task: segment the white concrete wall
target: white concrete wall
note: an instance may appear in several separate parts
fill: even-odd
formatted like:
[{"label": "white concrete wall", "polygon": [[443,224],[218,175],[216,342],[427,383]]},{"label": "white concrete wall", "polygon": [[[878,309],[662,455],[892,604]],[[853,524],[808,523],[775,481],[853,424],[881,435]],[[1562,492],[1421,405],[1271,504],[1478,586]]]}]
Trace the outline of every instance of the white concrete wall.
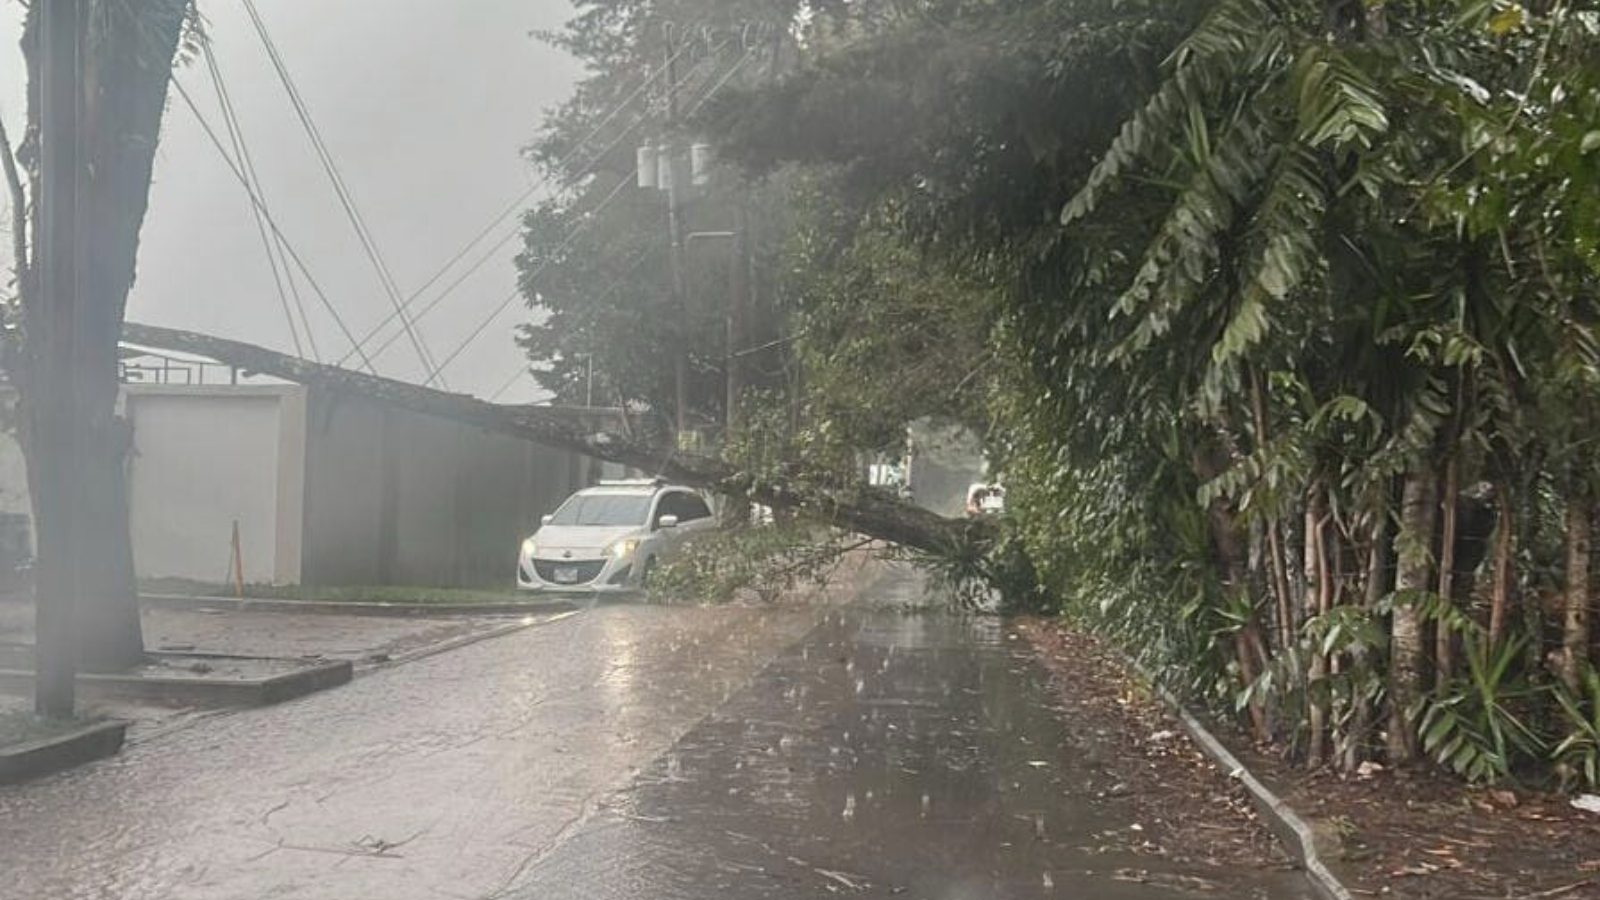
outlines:
[{"label": "white concrete wall", "polygon": [[[615,469],[583,457],[435,417],[287,385],[195,386],[127,385],[121,403],[135,435],[129,476],[131,517],[136,569],[141,578],[171,577],[218,583],[228,580],[233,522],[239,522],[245,581],[253,583],[320,584],[511,585],[519,542],[574,490]],[[0,432],[0,512],[29,512],[25,469],[15,439]]]},{"label": "white concrete wall", "polygon": [[124,394],[125,414],[132,422],[134,439],[129,482],[134,557],[141,578],[177,577],[212,582],[229,580],[233,524],[238,522],[245,582],[253,583],[294,583],[299,580],[298,529],[279,529],[280,521],[297,521],[302,493],[294,467],[296,399],[304,393],[299,387],[127,387]]}]

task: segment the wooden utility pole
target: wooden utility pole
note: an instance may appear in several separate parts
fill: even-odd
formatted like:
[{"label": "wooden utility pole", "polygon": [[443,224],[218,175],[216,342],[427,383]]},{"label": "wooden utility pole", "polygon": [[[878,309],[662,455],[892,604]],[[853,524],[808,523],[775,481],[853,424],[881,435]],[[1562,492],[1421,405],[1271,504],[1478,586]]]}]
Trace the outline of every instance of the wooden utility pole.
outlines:
[{"label": "wooden utility pole", "polygon": [[751,279],[749,256],[748,217],[742,204],[735,206],[733,251],[730,263],[730,295],[727,322],[726,396],[725,421],[727,431],[731,434],[740,424],[739,409],[745,388],[743,360],[745,353],[745,323]]},{"label": "wooden utility pole", "polygon": [[[669,121],[665,164],[662,168],[666,181],[664,187],[667,194],[672,302],[672,308],[684,321],[688,321],[687,296],[683,264],[684,246],[681,213],[681,191],[684,172],[679,164],[678,129],[679,110],[677,100],[676,53],[670,29],[666,50],[666,88]],[[674,348],[675,415],[675,445],[681,448],[684,435],[689,427],[688,347]]]},{"label": "wooden utility pole", "polygon": [[77,648],[75,628],[78,588],[77,565],[59,549],[76,546],[82,503],[75,470],[84,450],[82,429],[76,427],[74,411],[81,398],[82,350],[79,340],[82,260],[80,221],[82,174],[80,159],[83,0],[44,0],[40,20],[40,170],[38,247],[35,255],[44,314],[27,323],[42,334],[28,334],[45,357],[30,378],[47,380],[47,385],[33,384],[38,401],[27,424],[36,440],[52,446],[45,466],[30,458],[30,479],[64,501],[54,509],[34,516],[40,550],[36,572],[35,708],[39,715],[62,718],[74,715]]}]

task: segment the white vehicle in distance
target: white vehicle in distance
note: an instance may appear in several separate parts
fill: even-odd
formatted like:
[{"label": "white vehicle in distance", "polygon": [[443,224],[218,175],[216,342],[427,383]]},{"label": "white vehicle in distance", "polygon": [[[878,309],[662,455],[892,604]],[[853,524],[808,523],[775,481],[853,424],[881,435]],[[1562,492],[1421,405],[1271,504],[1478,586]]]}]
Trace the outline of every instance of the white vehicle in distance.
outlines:
[{"label": "white vehicle in distance", "polygon": [[636,590],[648,581],[655,568],[679,550],[685,541],[715,525],[707,500],[692,489],[653,481],[607,481],[573,494],[553,514],[544,516],[537,532],[522,543],[518,565],[518,588],[557,593],[617,593]]},{"label": "white vehicle in distance", "polygon": [[1001,515],[1005,509],[1005,487],[997,483],[974,483],[969,487],[965,507],[968,516],[975,517]]}]

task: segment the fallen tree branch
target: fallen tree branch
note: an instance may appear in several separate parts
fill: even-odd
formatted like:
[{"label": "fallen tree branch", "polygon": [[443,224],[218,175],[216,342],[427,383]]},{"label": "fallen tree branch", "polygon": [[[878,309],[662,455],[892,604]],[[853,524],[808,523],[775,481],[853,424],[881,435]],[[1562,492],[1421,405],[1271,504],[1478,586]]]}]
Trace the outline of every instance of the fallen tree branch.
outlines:
[{"label": "fallen tree branch", "polygon": [[739,494],[774,508],[794,509],[832,526],[944,557],[971,556],[971,548],[988,544],[993,528],[984,521],[945,518],[874,488],[819,485],[802,479],[756,480],[721,458],[679,453],[594,427],[592,421],[549,407],[492,404],[475,398],[305,360],[251,344],[188,331],[129,323],[124,326],[124,340],[137,346],[196,355],[244,370],[347,395],[361,397],[636,468],[683,484],[729,494]]}]

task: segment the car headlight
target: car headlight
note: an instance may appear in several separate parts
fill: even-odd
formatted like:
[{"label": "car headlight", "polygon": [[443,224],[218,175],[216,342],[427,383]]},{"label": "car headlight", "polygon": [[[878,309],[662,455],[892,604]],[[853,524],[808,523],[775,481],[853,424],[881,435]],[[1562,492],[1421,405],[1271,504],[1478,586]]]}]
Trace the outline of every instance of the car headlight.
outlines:
[{"label": "car headlight", "polygon": [[537,547],[535,539],[530,537],[522,543],[522,553],[527,557],[532,558],[536,555]]},{"label": "car headlight", "polygon": [[624,559],[632,555],[637,548],[640,542],[639,538],[625,538],[614,542],[607,550],[608,554],[620,559]]}]

